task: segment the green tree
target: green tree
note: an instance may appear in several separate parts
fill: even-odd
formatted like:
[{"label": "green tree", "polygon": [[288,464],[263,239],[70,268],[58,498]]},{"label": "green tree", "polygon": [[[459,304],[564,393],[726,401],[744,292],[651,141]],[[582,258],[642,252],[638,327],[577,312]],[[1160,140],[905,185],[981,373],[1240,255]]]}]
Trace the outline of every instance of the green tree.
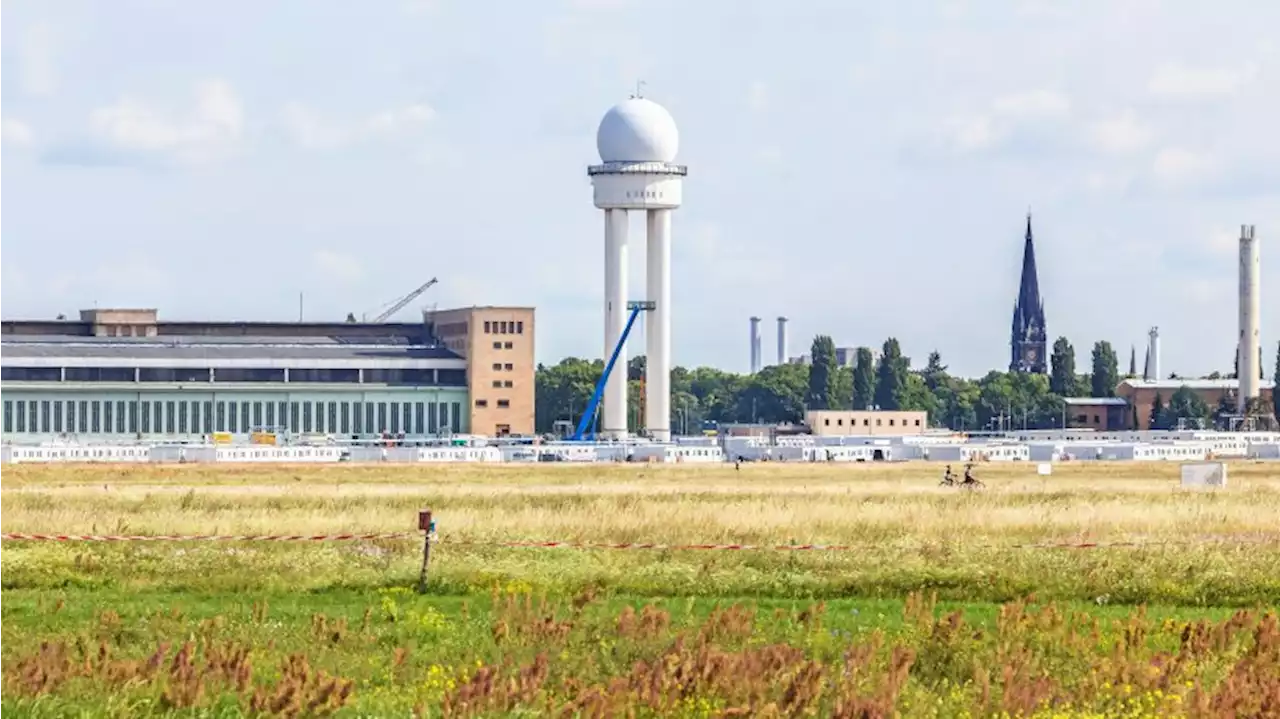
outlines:
[{"label": "green tree", "polygon": [[940,353],[936,350],[929,353],[925,368],[921,371],[920,375],[931,392],[935,392],[948,380],[947,367],[942,364]]},{"label": "green tree", "polygon": [[898,341],[891,337],[885,341],[877,370],[877,378],[874,396],[876,406],[884,410],[896,410],[901,408],[909,370],[909,359],[903,356]]},{"label": "green tree", "polygon": [[834,343],[831,337],[826,335],[817,335],[811,345],[811,364],[809,368],[807,405],[809,409],[819,410],[832,409],[836,381],[835,373],[836,365],[836,352]]},{"label": "green tree", "polygon": [[1210,409],[1201,397],[1184,384],[1174,392],[1167,406],[1163,409],[1161,425],[1165,429],[1172,429],[1177,427],[1180,420],[1186,420],[1193,423],[1198,423],[1209,418]]},{"label": "green tree", "polygon": [[851,409],[851,405],[853,393],[853,368],[846,365],[835,367],[833,375],[832,409],[845,410]]},{"label": "green tree", "polygon": [[1075,349],[1065,337],[1059,337],[1053,344],[1050,361],[1051,368],[1050,375],[1050,387],[1054,393],[1064,397],[1077,396],[1077,380],[1075,366]]},{"label": "green tree", "polygon": [[875,388],[875,370],[873,366],[874,361],[871,349],[866,347],[858,347],[856,354],[856,360],[852,378],[853,388],[853,410],[865,410],[873,407]]},{"label": "green tree", "polygon": [[805,402],[811,379],[811,368],[801,364],[772,365],[751,376],[750,380],[737,396],[736,416],[743,422],[787,423],[798,424],[804,420]]},{"label": "green tree", "polygon": [[535,427],[538,432],[552,432],[556,421],[566,421],[576,425],[585,409],[603,372],[604,363],[600,360],[590,361],[569,356],[554,366],[538,365],[535,375]]},{"label": "green tree", "polygon": [[1167,428],[1162,423],[1164,419],[1164,407],[1160,393],[1157,392],[1153,402],[1149,417],[1149,429],[1158,430]]},{"label": "green tree", "polygon": [[1108,341],[1100,341],[1095,344],[1092,354],[1092,397],[1112,397],[1119,382],[1117,358],[1113,348]]}]

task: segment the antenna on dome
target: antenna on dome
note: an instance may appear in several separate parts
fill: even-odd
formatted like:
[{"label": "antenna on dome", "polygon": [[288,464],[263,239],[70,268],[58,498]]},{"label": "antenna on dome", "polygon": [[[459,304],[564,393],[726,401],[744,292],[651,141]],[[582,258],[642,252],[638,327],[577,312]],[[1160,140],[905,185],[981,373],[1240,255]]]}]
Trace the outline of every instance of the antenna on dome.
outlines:
[{"label": "antenna on dome", "polygon": [[632,95],[632,99],[638,99],[643,97],[642,92],[642,87],[647,83],[641,79],[636,82],[636,92]]}]

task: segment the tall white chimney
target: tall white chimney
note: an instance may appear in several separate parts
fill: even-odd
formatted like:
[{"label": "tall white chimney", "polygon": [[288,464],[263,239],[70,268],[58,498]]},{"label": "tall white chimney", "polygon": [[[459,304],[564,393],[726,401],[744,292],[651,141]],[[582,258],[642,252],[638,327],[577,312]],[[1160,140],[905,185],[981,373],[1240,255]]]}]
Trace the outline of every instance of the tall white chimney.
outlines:
[{"label": "tall white chimney", "polygon": [[787,363],[788,343],[788,330],[787,326],[788,318],[780,315],[777,319],[777,365],[783,365]]},{"label": "tall white chimney", "polygon": [[749,339],[750,345],[750,373],[757,373],[760,369],[761,360],[760,353],[761,349],[760,338],[760,326],[761,318],[754,316],[750,318],[750,335]]},{"label": "tall white chimney", "polygon": [[1260,315],[1260,253],[1253,225],[1242,225],[1239,243],[1239,311],[1238,378],[1238,410],[1241,415],[1246,413],[1249,401],[1259,397],[1260,353],[1261,340],[1260,335],[1261,320]]},{"label": "tall white chimney", "polygon": [[1149,329],[1147,366],[1149,370],[1147,379],[1154,381],[1159,381],[1162,377],[1160,369],[1160,355],[1159,332],[1158,327],[1154,326]]}]

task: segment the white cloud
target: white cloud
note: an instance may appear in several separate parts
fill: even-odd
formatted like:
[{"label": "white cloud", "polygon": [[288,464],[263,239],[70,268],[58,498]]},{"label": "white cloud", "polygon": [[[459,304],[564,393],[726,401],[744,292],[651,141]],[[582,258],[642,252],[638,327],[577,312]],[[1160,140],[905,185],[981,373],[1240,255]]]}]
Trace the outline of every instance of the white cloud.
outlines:
[{"label": "white cloud", "polygon": [[429,105],[418,103],[399,108],[381,111],[354,122],[344,123],[329,119],[313,109],[296,102],[285,106],[281,113],[281,125],[290,139],[301,148],[312,150],[332,149],[375,137],[387,137],[412,132],[430,123],[437,115]]},{"label": "white cloud", "polygon": [[328,149],[342,145],[349,141],[350,133],[337,125],[327,121],[314,111],[307,107],[298,103],[288,103],[281,112],[281,122],[287,134],[296,144],[305,149]]},{"label": "white cloud", "polygon": [[163,155],[181,162],[196,163],[211,161],[227,154],[242,137],[244,123],[241,102],[229,84],[221,80],[211,80],[200,83],[195,90],[195,108],[183,117],[129,97],[124,97],[112,105],[94,110],[90,117],[90,125],[95,136],[113,149],[129,152]]},{"label": "white cloud", "polygon": [[1089,140],[1094,147],[1107,153],[1120,154],[1133,152],[1143,149],[1149,145],[1153,138],[1153,132],[1146,124],[1140,121],[1133,110],[1126,110],[1115,117],[1094,123],[1089,130]]},{"label": "white cloud", "polygon": [[371,116],[365,123],[366,132],[377,134],[389,134],[412,130],[427,124],[435,118],[435,111],[427,105],[419,103],[399,109],[384,111]]},{"label": "white cloud", "polygon": [[1060,117],[1069,113],[1071,109],[1070,99],[1059,92],[1041,89],[1029,92],[997,98],[992,104],[993,114],[999,117],[1026,119]]},{"label": "white cloud", "polygon": [[768,89],[764,82],[758,81],[754,81],[749,85],[747,96],[747,102],[748,108],[754,112],[760,112],[767,108],[768,104]]},{"label": "white cloud", "polygon": [[316,270],[329,280],[344,283],[356,283],[364,277],[364,268],[356,258],[350,255],[329,249],[318,249],[311,256],[312,263]]},{"label": "white cloud", "polygon": [[1179,99],[1197,99],[1217,97],[1234,94],[1253,80],[1257,74],[1258,68],[1256,64],[1249,64],[1236,68],[1195,68],[1177,63],[1166,63],[1157,69],[1148,83],[1148,91],[1154,95]]},{"label": "white cloud", "polygon": [[30,146],[34,141],[34,134],[29,125],[22,121],[10,118],[4,118],[0,123],[0,136],[5,144],[17,146]]},{"label": "white cloud", "polygon": [[19,62],[24,89],[29,93],[36,95],[50,95],[57,89],[58,78],[55,63],[56,42],[54,32],[48,24],[41,22],[33,25],[25,32],[20,44],[19,53]]},{"label": "white cloud", "polygon": [[984,111],[954,116],[944,119],[942,129],[942,142],[951,151],[962,154],[981,152],[994,149],[1006,142],[1022,128],[1044,123],[1057,121],[1069,115],[1071,111],[1070,98],[1058,92],[1044,89],[995,98]]},{"label": "white cloud", "polygon": [[1218,170],[1218,159],[1211,154],[1175,147],[1161,149],[1155,157],[1152,168],[1153,174],[1158,183],[1168,186],[1191,184],[1206,179]]}]

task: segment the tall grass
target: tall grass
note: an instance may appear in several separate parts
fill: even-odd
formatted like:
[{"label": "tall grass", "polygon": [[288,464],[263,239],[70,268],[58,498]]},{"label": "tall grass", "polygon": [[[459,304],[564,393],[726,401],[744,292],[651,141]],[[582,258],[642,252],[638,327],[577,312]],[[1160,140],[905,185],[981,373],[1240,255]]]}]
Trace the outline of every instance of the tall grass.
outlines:
[{"label": "tall grass", "polygon": [[[466,593],[498,581],[569,590],[595,585],[631,592],[803,597],[900,596],[909,591],[937,589],[946,598],[1004,601],[1034,590],[1058,599],[1241,606],[1280,599],[1280,480],[1270,463],[1237,463],[1230,466],[1230,487],[1217,491],[1187,491],[1178,487],[1176,464],[1084,463],[1057,465],[1053,477],[1039,478],[1031,465],[989,465],[979,470],[989,488],[978,493],[938,487],[936,464],[884,465],[761,465],[733,467],[575,466],[338,466],[178,467],[20,466],[6,470],[2,501],[5,532],[158,534],[383,532],[415,529],[418,508],[432,507],[442,538],[431,573],[437,590]],[[57,546],[5,543],[3,586],[268,587],[389,586],[415,575],[419,546],[412,541],[339,545],[225,545]],[[523,540],[657,543],[852,544],[858,549],[839,553],[589,552],[503,549],[496,543]],[[1136,542],[1137,548],[1074,550],[1027,549],[1017,544]]]}]

